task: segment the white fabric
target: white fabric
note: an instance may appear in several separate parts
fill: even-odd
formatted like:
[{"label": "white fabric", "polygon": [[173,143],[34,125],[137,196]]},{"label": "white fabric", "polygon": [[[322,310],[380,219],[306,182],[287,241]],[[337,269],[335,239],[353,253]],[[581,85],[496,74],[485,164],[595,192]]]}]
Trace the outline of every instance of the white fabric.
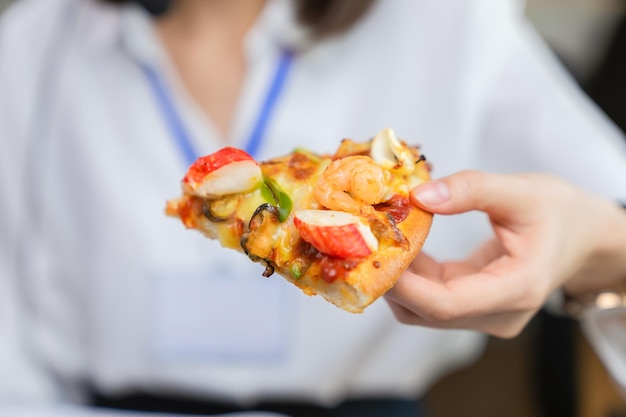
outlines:
[{"label": "white fabric", "polygon": [[[61,406],[41,406],[37,407],[29,406],[4,406],[0,405],[0,417],[144,417],[148,414],[144,412],[128,412],[109,409],[102,409],[67,405]],[[219,417],[289,417],[282,414],[263,412],[242,412],[240,413],[233,413],[213,415]],[[150,417],[183,417],[183,414],[157,413],[149,413]]]},{"label": "white fabric", "polygon": [[[132,389],[169,391],[248,404],[260,399],[289,398],[331,404],[344,398],[377,395],[408,396],[423,393],[436,378],[479,355],[484,338],[468,331],[441,331],[398,325],[382,299],[357,316],[342,311],[316,297],[308,297],[276,276],[262,282],[281,305],[283,348],[270,355],[218,355],[206,348],[214,335],[193,327],[200,334],[168,348],[166,330],[173,303],[155,294],[155,282],[168,274],[170,279],[204,276],[209,283],[230,276],[244,292],[246,280],[259,280],[263,268],[193,232],[163,214],[164,200],[177,196],[186,165],[164,121],[139,63],[154,65],[163,74],[200,153],[212,152],[225,143],[177,79],[143,12],[131,6],[118,8],[84,0],[23,0],[5,15],[0,25],[0,206],[0,376],[1,400],[55,401],[74,397],[77,381],[89,381],[106,394]],[[594,192],[626,201],[626,161],[623,137],[578,91],[524,21],[518,4],[502,0],[383,0],[349,33],[318,45],[297,57],[258,158],[281,155],[300,145],[322,152],[333,151],[344,136],[364,141],[383,128],[392,127],[400,137],[421,144],[438,177],[467,167],[499,172],[550,171]],[[248,38],[249,68],[229,138],[231,145],[244,146],[283,44],[302,46],[307,36],[294,25],[288,1],[271,0]],[[424,250],[440,258],[461,257],[490,234],[486,220],[478,214],[437,218]],[[238,332],[228,324],[229,312],[204,314],[200,303],[180,303],[181,320],[192,326],[211,319],[214,332]],[[259,328],[277,323],[256,320],[256,308],[245,312]],[[223,292],[224,300],[238,295]]]},{"label": "white fabric", "polygon": [[621,394],[626,400],[626,308],[621,307],[612,309],[592,309],[586,312],[581,319],[582,328],[585,335],[610,374],[618,385]]}]

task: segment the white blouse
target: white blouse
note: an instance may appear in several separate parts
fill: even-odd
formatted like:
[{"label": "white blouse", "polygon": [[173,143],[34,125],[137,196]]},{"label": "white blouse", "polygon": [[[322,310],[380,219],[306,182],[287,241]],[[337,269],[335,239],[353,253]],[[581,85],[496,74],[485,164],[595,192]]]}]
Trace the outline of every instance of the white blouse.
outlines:
[{"label": "white blouse", "polygon": [[[4,15],[0,24],[0,376],[0,399],[49,401],[80,398],[79,382],[87,381],[106,395],[130,389],[183,394],[252,405],[256,400],[297,399],[332,404],[347,397],[419,395],[445,373],[478,357],[485,339],[470,331],[441,331],[397,324],[382,299],[359,315],[346,313],[316,297],[308,297],[279,277],[261,278],[263,267],[203,237],[163,214],[165,200],[176,196],[187,165],[141,66],[149,66],[163,75],[168,92],[198,153],[209,153],[226,144],[245,146],[284,47],[298,50],[257,155],[259,159],[285,154],[298,145],[322,152],[332,152],[344,136],[363,141],[387,126],[409,142],[421,145],[437,177],[467,168],[501,172],[542,171],[555,173],[584,188],[613,199],[626,201],[626,145],[619,133],[576,87],[524,19],[518,3],[501,0],[383,0],[347,34],[307,48],[307,33],[296,25],[289,0],[271,0],[247,38],[248,70],[228,140],[224,140],[183,87],[152,29],[149,16],[135,6],[114,7],[91,0],[22,0]],[[451,217],[438,216],[423,250],[438,258],[462,257],[491,234],[485,216],[473,213]]]}]

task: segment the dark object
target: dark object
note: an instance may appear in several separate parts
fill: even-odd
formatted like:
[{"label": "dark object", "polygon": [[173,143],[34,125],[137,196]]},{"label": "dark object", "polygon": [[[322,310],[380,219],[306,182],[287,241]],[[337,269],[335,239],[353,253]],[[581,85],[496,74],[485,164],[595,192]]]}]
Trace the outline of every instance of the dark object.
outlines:
[{"label": "dark object", "polygon": [[109,3],[120,4],[127,3],[133,1],[139,4],[151,14],[157,16],[164,14],[168,10],[172,3],[172,0],[102,0]]},{"label": "dark object", "polygon": [[150,13],[156,16],[160,15],[164,13],[169,9],[172,0],[135,0]]},{"label": "dark object", "polygon": [[535,318],[537,333],[534,352],[535,358],[535,363],[534,375],[536,392],[542,417],[578,417],[578,401],[577,383],[579,377],[576,364],[576,333],[578,326],[578,322],[568,317],[554,315],[542,310]]},{"label": "dark object", "polygon": [[[292,0],[297,2],[297,17],[302,24],[311,28],[314,38],[321,39],[338,34],[350,28],[364,16],[376,0]],[[176,0],[100,0],[110,3],[124,4],[130,1],[134,1],[138,3],[155,16],[159,16],[165,13]]]},{"label": "dark object", "polygon": [[243,408],[223,403],[184,398],[156,396],[139,392],[117,397],[104,396],[97,393],[92,393],[91,402],[93,406],[126,410],[184,414],[193,415],[210,415],[249,411],[262,411],[279,413],[294,417],[378,417],[382,416],[405,417],[424,417],[423,407],[418,400],[382,399],[355,400],[345,402],[335,407],[324,407],[301,403],[262,403],[252,408]]},{"label": "dark object", "polygon": [[583,83],[583,87],[591,97],[606,113],[617,125],[622,131],[626,132],[626,21],[626,15],[622,19],[612,39],[608,50],[604,60],[596,71],[587,82]]},{"label": "dark object", "polygon": [[167,12],[172,4],[172,0],[103,0],[108,3],[112,3],[119,4],[128,3],[131,1],[133,1],[138,4],[145,9],[154,16],[159,16]]},{"label": "dark object", "polygon": [[354,25],[357,21],[361,19],[371,7],[375,0],[298,0],[297,16],[301,23],[312,28],[314,32],[314,36],[318,38],[323,38],[341,33]]}]

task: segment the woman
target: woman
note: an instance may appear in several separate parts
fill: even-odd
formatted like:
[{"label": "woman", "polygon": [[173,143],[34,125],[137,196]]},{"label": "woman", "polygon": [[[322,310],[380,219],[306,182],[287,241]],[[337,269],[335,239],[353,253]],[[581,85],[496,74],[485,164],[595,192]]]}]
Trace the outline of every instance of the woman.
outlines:
[{"label": "woman", "polygon": [[[414,415],[421,396],[441,374],[476,357],[484,341],[478,333],[411,328],[397,323],[385,303],[375,303],[362,316],[348,315],[317,298],[308,298],[278,280],[260,280],[258,267],[198,236],[191,235],[162,213],[163,201],[178,194],[179,181],[191,159],[228,144],[248,149],[260,160],[303,145],[324,153],[334,149],[343,136],[363,141],[384,127],[392,127],[409,142],[420,143],[439,176],[467,168],[505,172],[543,170],[614,200],[625,196],[626,161],[616,152],[621,136],[570,82],[525,22],[521,10],[508,1],[419,2],[388,0],[367,4],[350,1],[329,2],[178,0],[160,17],[152,17],[132,1],[114,5],[99,1],[22,1],[4,17],[0,29],[0,106],[0,191],[2,195],[2,287],[10,320],[1,328],[10,373],[21,376],[2,389],[3,396],[51,401],[71,398],[127,408],[158,404],[161,411],[180,410],[181,404],[203,413],[258,407],[298,415],[301,410],[363,416],[363,409],[383,415]],[[424,250],[436,257],[461,257],[492,233],[482,217],[459,216],[437,219]],[[296,402],[299,407],[284,409],[276,405]]]}]

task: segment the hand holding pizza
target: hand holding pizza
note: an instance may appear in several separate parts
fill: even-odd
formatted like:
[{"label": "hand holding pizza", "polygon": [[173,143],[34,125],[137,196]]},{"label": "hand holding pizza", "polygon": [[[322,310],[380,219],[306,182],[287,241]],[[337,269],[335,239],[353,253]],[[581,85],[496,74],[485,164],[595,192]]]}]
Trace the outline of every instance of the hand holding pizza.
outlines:
[{"label": "hand holding pizza", "polygon": [[401,322],[439,328],[462,328],[473,329],[499,337],[513,337],[520,332],[553,291],[563,286],[570,294],[609,289],[626,282],[626,213],[616,204],[589,194],[551,176],[530,174],[509,176],[466,171],[416,187],[412,194],[413,202],[419,207],[437,214],[453,214],[476,210],[485,212],[489,217],[495,235],[465,260],[453,262],[438,262],[421,252],[385,297],[397,319]]}]

